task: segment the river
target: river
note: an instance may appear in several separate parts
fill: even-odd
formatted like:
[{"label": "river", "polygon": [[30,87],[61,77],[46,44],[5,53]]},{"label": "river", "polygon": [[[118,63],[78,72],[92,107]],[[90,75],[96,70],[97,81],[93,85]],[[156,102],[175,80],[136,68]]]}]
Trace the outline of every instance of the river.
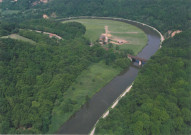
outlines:
[{"label": "river", "polygon": [[[117,76],[104,87],[97,93],[92,97],[90,101],[86,104],[71,118],[58,130],[57,134],[89,134],[91,130],[97,121],[103,114],[112,104],[124,91],[128,86],[130,86],[135,79],[138,74],[138,72],[140,69],[137,65],[136,63],[132,63],[130,67],[119,75]],[[141,24],[133,21],[125,20],[126,21],[122,20],[124,22],[128,22],[126,23],[132,24],[140,28],[146,33],[148,38],[148,42],[146,46],[144,48],[138,55],[138,56],[143,58],[148,59],[153,55],[154,55],[156,51],[160,48],[160,42],[161,38],[159,33],[154,30],[146,25]],[[102,19],[100,18],[95,18],[98,19]]]}]

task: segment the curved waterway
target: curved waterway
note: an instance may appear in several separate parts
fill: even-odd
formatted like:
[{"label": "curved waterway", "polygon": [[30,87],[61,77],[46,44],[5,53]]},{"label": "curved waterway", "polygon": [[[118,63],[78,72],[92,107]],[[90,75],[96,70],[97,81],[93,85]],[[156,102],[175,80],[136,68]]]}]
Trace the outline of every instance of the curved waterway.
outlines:
[{"label": "curved waterway", "polygon": [[[97,121],[112,104],[125,90],[128,86],[130,86],[135,79],[138,74],[138,72],[140,69],[137,65],[136,63],[132,63],[130,67],[119,75],[117,76],[104,87],[97,93],[92,97],[90,101],[86,104],[71,118],[61,127],[57,133],[58,134],[89,134],[91,130]],[[123,20],[119,19],[118,21],[122,21],[136,26],[140,28],[147,34],[148,40],[147,46],[138,54],[138,56],[143,58],[148,59],[159,49],[160,45],[161,36],[160,35],[157,31],[150,27],[146,25],[132,21],[128,20]],[[111,19],[111,18],[108,20],[118,20],[116,19]],[[95,18],[98,19],[103,19],[101,18]]]}]

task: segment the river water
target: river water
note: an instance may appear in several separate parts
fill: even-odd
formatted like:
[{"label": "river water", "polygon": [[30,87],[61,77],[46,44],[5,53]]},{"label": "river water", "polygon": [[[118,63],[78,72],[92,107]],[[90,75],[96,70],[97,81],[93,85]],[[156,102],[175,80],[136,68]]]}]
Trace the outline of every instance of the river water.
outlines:
[{"label": "river water", "polygon": [[[97,93],[93,96],[89,102],[85,105],[69,120],[58,130],[57,134],[89,134],[94,125],[97,121],[103,114],[112,104],[124,91],[128,86],[130,86],[135,79],[138,74],[138,72],[140,69],[137,65],[136,63],[132,63],[130,67],[119,75],[117,76],[104,87]],[[132,24],[140,28],[147,34],[148,40],[147,46],[138,54],[138,56],[143,58],[148,59],[159,49],[160,45],[160,35],[155,31],[149,27],[146,26],[138,23],[129,21],[124,21],[130,24]]]}]

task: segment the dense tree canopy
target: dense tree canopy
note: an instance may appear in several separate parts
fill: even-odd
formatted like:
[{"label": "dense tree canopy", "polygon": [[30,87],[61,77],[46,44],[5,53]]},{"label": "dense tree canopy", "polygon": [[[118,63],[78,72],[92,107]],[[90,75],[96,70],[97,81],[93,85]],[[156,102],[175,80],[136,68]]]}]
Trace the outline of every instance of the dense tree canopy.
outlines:
[{"label": "dense tree canopy", "polygon": [[11,33],[16,31],[17,24],[13,23],[0,22],[0,37],[3,36],[9,35]]},{"label": "dense tree canopy", "polygon": [[106,119],[102,119],[98,124],[97,128],[96,133],[101,134],[129,134],[127,135],[136,134],[156,134],[154,135],[161,134],[191,134],[191,80],[191,38],[191,31],[187,31],[165,41],[161,50],[156,53],[152,58],[141,70],[138,76],[135,81],[132,89],[127,96],[122,99],[119,104],[110,114]]},{"label": "dense tree canopy", "polygon": [[[28,18],[32,16],[38,17],[42,17],[43,14],[46,14],[50,16],[54,14],[58,17],[83,16],[101,16],[120,17],[135,20],[149,24],[157,28],[162,32],[166,32],[169,30],[178,29],[183,30],[187,28],[190,23],[189,21],[191,18],[191,10],[190,6],[191,4],[190,0],[134,0],[53,0],[47,4],[32,6],[30,10],[25,11],[25,12],[20,14],[23,21],[23,17]],[[17,4],[21,6],[20,9],[27,8],[26,4],[25,4],[27,0],[22,0],[23,4]],[[19,17],[14,15],[10,17],[15,19]],[[3,8],[9,7],[9,5],[2,5]],[[17,6],[10,6],[10,10],[12,7],[13,9]]]},{"label": "dense tree canopy", "polygon": [[[135,20],[149,24],[155,27],[164,33],[170,30],[185,30],[190,27],[191,13],[191,0],[53,0],[47,4],[42,4],[32,5],[36,0],[18,0],[18,2],[12,2],[12,0],[4,0],[0,5],[0,20],[7,20],[10,22],[0,22],[0,36],[6,36],[12,33],[16,33],[22,36],[30,39],[36,42],[36,44],[10,39],[0,39],[0,133],[47,133],[52,115],[52,110],[55,104],[55,99],[59,99],[62,95],[75,80],[78,75],[92,63],[102,60],[108,65],[114,66],[116,68],[120,67],[124,68],[128,66],[129,61],[126,57],[127,52],[117,53],[113,52],[112,47],[107,51],[96,44],[90,48],[88,39],[84,38],[85,27],[78,23],[71,23],[61,24],[53,21],[41,19],[43,14],[47,14],[50,18],[54,15],[60,18],[74,16],[99,16],[120,17]],[[187,31],[172,38],[164,42],[163,47],[143,68],[135,82],[133,89],[119,104],[106,120],[101,120],[96,131],[97,133],[116,134],[191,134],[191,116],[190,73],[191,69],[190,62],[190,42],[191,32]],[[39,30],[56,34],[62,37],[65,40],[58,40],[30,30]],[[70,112],[70,107],[66,106],[65,110]],[[39,20],[30,20],[35,17]],[[7,15],[2,13],[7,11]]]},{"label": "dense tree canopy", "polygon": [[57,34],[65,39],[69,39],[81,36],[81,35],[85,34],[86,28],[81,24],[77,22],[63,23],[53,21],[44,19],[34,19],[36,20],[24,21],[26,22],[19,24],[20,28],[27,29],[37,30],[46,32],[50,32],[56,34]]},{"label": "dense tree canopy", "polygon": [[3,0],[2,4],[1,2],[1,7],[6,10],[6,9],[15,10],[24,10],[32,8],[34,5],[33,3],[35,2],[39,2],[41,0],[19,0],[15,1],[11,0]]},{"label": "dense tree canopy", "polygon": [[[28,42],[10,39],[0,39],[0,85],[1,83],[0,92],[0,133],[47,133],[51,122],[52,110],[55,104],[55,100],[61,98],[64,93],[75,80],[80,73],[93,63],[103,60],[107,64],[119,68],[126,68],[130,62],[126,56],[119,53],[114,53],[113,49],[106,50],[96,43],[93,47],[89,47],[89,41],[82,36],[85,32],[85,27],[78,23],[72,23],[60,24],[56,22],[37,20],[33,20],[19,25],[12,28],[7,26],[12,26],[11,24],[7,23],[0,26],[3,30],[9,33],[16,28],[23,28],[17,33],[22,36],[30,39],[36,42],[34,45]],[[27,29],[35,29],[46,30],[50,32],[58,32],[60,35],[65,36],[63,40],[59,40],[54,38],[50,38],[46,35],[33,31]],[[65,110],[67,111],[71,111],[72,107]]]},{"label": "dense tree canopy", "polygon": [[[10,39],[5,39],[0,41],[1,53],[1,80],[0,78],[1,86],[0,90],[1,92],[0,96],[1,98],[0,120],[1,118],[0,127],[0,133],[24,133],[25,129],[31,129],[27,132],[34,133],[44,133],[48,130],[48,126],[50,122],[52,108],[53,108],[55,99],[62,95],[63,92],[67,90],[70,85],[75,79],[81,71],[85,69],[90,63],[91,56],[88,47],[83,40],[75,40],[70,44],[64,45],[64,46],[57,44],[57,46],[44,44],[34,45],[25,42],[17,41]],[[7,125],[7,127],[3,127],[5,126],[4,121]]]}]

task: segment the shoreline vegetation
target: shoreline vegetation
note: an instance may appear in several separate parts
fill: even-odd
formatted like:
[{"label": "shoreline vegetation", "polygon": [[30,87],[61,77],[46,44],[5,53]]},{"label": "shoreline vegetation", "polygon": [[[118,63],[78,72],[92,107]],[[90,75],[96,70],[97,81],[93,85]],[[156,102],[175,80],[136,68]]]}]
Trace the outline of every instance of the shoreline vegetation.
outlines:
[{"label": "shoreline vegetation", "polygon": [[[77,112],[78,112],[80,108],[84,106],[98,91],[108,83],[115,77],[123,71],[122,67],[117,69],[107,65],[102,61],[101,62],[92,64],[78,76],[75,82],[71,85],[67,91],[63,96],[59,104],[54,107],[52,114],[53,112],[52,122],[50,126],[50,129],[48,133],[55,133],[60,127],[65,122]],[[68,103],[68,109],[73,107],[72,112],[65,113],[66,103]],[[63,108],[62,110],[59,108]]]},{"label": "shoreline vegetation", "polygon": [[100,119],[104,119],[109,115],[110,111],[114,110],[112,109],[116,109],[115,108],[123,97],[132,89],[133,83],[132,84],[125,89],[125,90],[113,103],[105,112],[104,114],[103,112],[103,114],[97,121],[92,129],[89,134],[92,135],[96,134],[95,133],[96,127],[100,120]]},{"label": "shoreline vegetation", "polygon": [[[96,125],[99,123],[100,119],[104,119],[108,116],[110,111],[115,108],[122,98],[132,89],[133,83],[131,85],[127,87],[124,91],[113,103],[103,114],[97,121],[92,129],[89,134],[92,135],[94,135],[96,129]],[[155,28],[151,26],[147,25],[148,27],[149,27],[158,33],[159,33],[160,37],[160,49],[162,46],[162,42],[165,40],[163,35]],[[81,17],[72,17],[71,22],[74,18],[75,21],[76,18],[81,19]],[[146,25],[146,24],[135,21],[133,21],[133,22],[139,23],[143,25]],[[99,18],[100,20],[100,17],[92,17],[94,18],[92,19],[96,19]],[[88,17],[86,16],[85,18],[92,18],[88,16]],[[123,18],[117,18],[118,19],[122,20],[121,19]],[[112,19],[114,18],[108,17],[111,19]],[[133,20],[129,20],[127,21],[131,21]],[[116,20],[116,18],[115,18],[114,20]],[[79,22],[81,21],[76,21]],[[84,18],[83,16],[82,18]],[[127,20],[126,18],[125,20]],[[104,18],[105,20],[105,17]]]},{"label": "shoreline vegetation", "polygon": [[[175,65],[183,66],[184,64],[189,65],[190,59],[189,55],[190,51],[190,42],[189,36],[191,33],[187,31],[177,35],[173,38],[169,39],[164,43],[164,47],[156,53],[151,61],[140,71],[141,73],[135,81],[130,94],[124,97],[121,102],[119,102],[117,107],[111,111],[111,115],[105,119],[102,117],[99,123],[97,122],[91,132],[91,135],[98,134],[154,134],[169,134],[182,133],[189,134],[190,132],[189,124],[188,124],[191,120],[187,118],[191,116],[191,113],[188,104],[183,104],[183,102],[190,101],[190,95],[188,91],[189,83],[189,70],[190,66],[179,68],[180,71],[176,70]],[[160,87],[155,81],[153,85],[158,85],[158,87],[153,88],[144,78],[152,80],[148,78],[155,78],[156,74],[159,80],[160,77],[164,79],[167,78],[171,79],[168,82],[163,80]],[[133,107],[131,102],[128,101],[133,100],[139,100],[137,99],[144,95],[144,101],[139,101],[140,105],[136,105]],[[185,89],[177,93],[184,93],[185,95],[178,95],[174,93],[176,91],[172,91],[169,89],[177,89],[184,87]],[[164,67],[166,67],[165,71],[174,70],[171,75],[161,72],[155,73],[159,70],[164,70]],[[166,123],[165,131],[161,124],[155,125],[150,122]],[[112,123],[117,123],[120,125],[129,124],[125,127],[121,126],[119,127],[114,127]],[[143,105],[145,107],[150,103],[150,110],[144,110]],[[160,63],[162,62],[166,64],[160,67],[156,62]],[[183,46],[181,44],[182,38],[186,38]],[[176,57],[180,58],[176,61],[172,62],[170,59],[174,59]],[[152,74],[147,74],[147,72],[142,72],[146,70],[146,71],[151,70]],[[185,47],[189,51],[184,51],[180,46]],[[173,76],[177,76],[176,81],[172,81]],[[153,70],[153,65],[159,69],[157,70]],[[168,110],[173,106],[173,112]],[[187,72],[187,78],[185,75],[182,71]],[[174,103],[175,99],[177,99],[178,103]],[[147,100],[153,100],[152,104],[151,106],[151,101]],[[166,62],[162,60],[166,58]],[[158,100],[162,100],[162,104]],[[120,113],[124,111],[124,109],[126,113]],[[170,53],[171,50],[175,53]],[[178,72],[182,73],[184,74],[179,74]],[[163,115],[161,116],[155,116],[157,115]],[[159,107],[160,109],[161,112],[159,112]],[[187,93],[188,95],[184,97]],[[170,120],[172,123],[169,123]],[[171,87],[168,85],[172,85]],[[169,95],[166,93],[170,93]],[[146,91],[153,91],[149,92]]]},{"label": "shoreline vegetation", "polygon": [[[133,52],[129,50],[117,52],[114,51],[115,47],[111,47],[107,50],[101,47],[98,43],[91,47],[90,48],[88,39],[84,37],[85,32],[85,28],[82,24],[75,22],[61,23],[50,20],[36,19],[18,24],[1,23],[1,27],[2,31],[0,36],[7,36],[6,38],[1,38],[0,47],[1,47],[3,56],[1,60],[1,66],[3,70],[1,71],[3,80],[1,79],[3,86],[3,90],[8,89],[2,92],[7,96],[3,96],[4,110],[2,122],[0,122],[0,128],[2,128],[2,133],[47,133],[48,129],[52,133],[57,130],[54,126],[58,128],[66,121],[85,103],[98,91],[130,64],[130,60],[127,58],[127,54]],[[42,33],[28,30],[29,28],[38,31],[44,31],[61,35],[64,40],[58,40],[54,38],[50,38]],[[86,77],[79,73],[87,71],[88,68],[93,69],[92,73],[93,75],[89,81],[90,75]],[[18,33],[19,35],[13,37],[19,40],[8,38],[8,36],[13,33]],[[14,94],[9,94],[16,88],[16,93],[20,93],[20,96],[16,98]],[[80,102],[73,100],[73,97],[68,96],[66,93],[73,94],[74,98],[78,98]],[[22,97],[22,93],[28,98],[27,103]],[[14,116],[11,113],[7,114],[9,109],[13,109]],[[23,118],[15,117],[22,113],[25,117]],[[11,101],[15,101],[20,98],[19,103],[15,102],[12,105]],[[35,41],[35,45],[31,44],[29,40]],[[63,119],[60,123],[56,121],[61,119],[60,115],[61,115]],[[6,122],[8,118],[11,118],[10,124]],[[16,72],[20,72],[19,76],[15,75]],[[2,73],[9,73],[9,76],[7,76]],[[7,77],[11,78],[15,81],[11,81]],[[23,91],[27,87],[29,91]],[[92,84],[91,87],[85,84]],[[81,90],[77,89],[81,86]],[[92,87],[92,91],[88,89]],[[61,108],[57,107],[61,104]],[[27,64],[20,64],[24,62]],[[21,107],[25,109],[20,110]],[[79,82],[75,79],[78,78]],[[63,112],[66,116],[62,115]],[[29,110],[27,112],[23,110]],[[32,114],[34,117],[30,117]]]},{"label": "shoreline vegetation", "polygon": [[[52,124],[53,115],[72,112],[78,104],[79,96],[85,96],[82,102],[88,102],[90,98],[87,91],[83,91],[86,87],[90,88],[103,79],[100,73],[109,67],[110,72],[116,70],[115,74],[121,70],[126,68],[131,61],[125,56],[132,53],[132,50],[120,51],[116,51],[123,48],[110,45],[104,47],[100,46],[98,42],[92,44],[85,34],[86,30],[85,26],[79,23],[61,23],[62,18],[69,20],[80,16],[84,19],[96,19],[95,16],[105,16],[100,18],[111,20],[134,23],[142,27],[149,27],[151,31],[155,30],[161,38],[161,49],[154,54],[145,66],[139,71],[138,75],[134,81],[133,87],[129,93],[124,96],[122,100],[114,102],[111,108],[116,107],[113,110],[104,114],[105,120],[101,119],[96,128],[96,133],[107,134],[141,134],[145,135],[150,134],[191,134],[191,93],[191,43],[191,27],[190,0],[163,0],[154,1],[150,0],[146,1],[134,0],[96,0],[26,0],[0,0],[0,88],[0,134],[45,134],[50,130],[49,127],[54,128],[54,123],[61,126],[63,123],[57,123],[55,116]],[[32,31],[26,29],[45,32],[48,32],[50,36]],[[87,73],[84,77],[82,72],[89,71],[97,77],[94,77]],[[118,31],[112,30],[112,36],[122,33]],[[63,40],[55,39],[56,35],[62,36]],[[172,37],[178,30],[182,32]],[[72,98],[69,94],[73,94],[76,99]],[[83,90],[78,92],[78,86]],[[89,81],[91,86],[85,85]],[[34,40],[35,44],[29,43]],[[71,130],[76,127],[72,125]]]},{"label": "shoreline vegetation", "polygon": [[[110,66],[105,65],[105,62],[104,64],[102,60],[101,62],[97,63],[92,64],[94,65],[89,66],[87,70],[85,70],[80,74],[76,80],[70,87],[67,91],[67,92],[71,94],[65,94],[63,95],[63,99],[60,101],[58,106],[57,104],[53,111],[52,124],[50,125],[50,129],[48,133],[55,133],[59,127],[63,124],[71,117],[77,112],[78,112],[81,107],[87,102],[88,102],[88,99],[92,98],[94,94],[95,94],[103,87],[115,77],[119,74],[125,69],[121,68],[115,68],[110,65]],[[64,113],[64,110],[60,110],[60,108],[64,108],[66,101],[67,100],[68,100],[71,108],[73,108],[72,112]],[[140,29],[134,26],[133,27],[133,28],[140,31]],[[113,21],[107,19],[106,23],[108,20],[111,24],[112,22]],[[104,27],[105,23],[101,27],[104,31]],[[71,96],[67,98],[67,95],[75,95],[71,97]],[[93,20],[89,19],[90,23]],[[132,25],[126,24],[127,26],[131,26]],[[99,39],[99,34],[96,34],[98,37]],[[144,47],[145,46],[147,42],[144,43]],[[143,49],[139,49],[140,52]],[[113,22],[116,23],[116,21]],[[75,99],[74,100],[74,101],[71,100]],[[87,30],[88,32],[88,27]]]}]

